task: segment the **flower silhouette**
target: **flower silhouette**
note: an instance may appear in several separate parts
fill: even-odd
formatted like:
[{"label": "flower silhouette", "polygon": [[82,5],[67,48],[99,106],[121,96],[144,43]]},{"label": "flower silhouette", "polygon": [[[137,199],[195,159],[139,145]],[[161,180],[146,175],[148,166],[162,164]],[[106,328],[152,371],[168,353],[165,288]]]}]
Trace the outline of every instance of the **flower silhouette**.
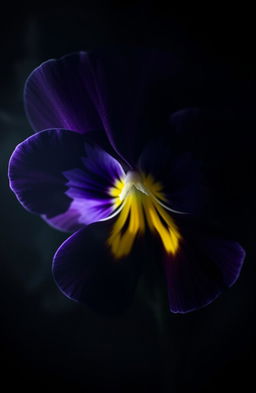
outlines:
[{"label": "flower silhouette", "polygon": [[197,110],[186,108],[177,111],[174,102],[179,68],[170,54],[154,50],[133,49],[124,51],[102,51],[74,53],[57,60],[49,60],[34,70],[27,80],[24,95],[26,113],[31,125],[36,133],[17,146],[10,159],[9,168],[10,186],[20,202],[26,209],[41,216],[48,224],[60,230],[74,233],[58,248],[53,261],[53,274],[57,284],[64,294],[72,299],[86,304],[100,311],[116,313],[129,305],[144,263],[149,259],[162,263],[167,281],[170,310],[176,313],[188,312],[207,305],[220,295],[224,289],[233,285],[239,276],[245,256],[244,250],[238,243],[223,236],[204,220],[201,212],[203,193],[200,164],[191,153],[183,151],[176,143],[180,128],[192,123]]}]

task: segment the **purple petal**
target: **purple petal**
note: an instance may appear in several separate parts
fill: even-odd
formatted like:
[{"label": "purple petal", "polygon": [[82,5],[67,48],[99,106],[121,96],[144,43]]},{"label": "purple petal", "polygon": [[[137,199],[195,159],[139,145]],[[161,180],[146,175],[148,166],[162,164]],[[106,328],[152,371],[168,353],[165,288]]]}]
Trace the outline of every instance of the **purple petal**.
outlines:
[{"label": "purple petal", "polygon": [[171,209],[183,212],[196,214],[200,213],[204,206],[205,192],[202,186],[202,182],[201,163],[193,157],[192,153],[180,151],[173,136],[169,139],[164,137],[153,140],[144,150],[139,160],[139,170],[144,173],[152,176],[156,182],[160,182],[163,188],[163,192],[168,202],[166,203]]},{"label": "purple petal", "polygon": [[177,79],[183,67],[177,60],[173,53],[163,52],[158,50],[146,49],[126,49],[122,50],[104,51],[91,54],[91,59],[99,89],[101,98],[101,109],[103,109],[104,116],[102,117],[105,129],[112,145],[121,156],[133,165],[136,164],[138,157],[141,152],[146,141],[150,140],[157,133],[162,132],[165,126],[168,122],[168,114],[174,105],[170,101],[170,91],[175,96],[175,84],[177,88]]},{"label": "purple petal", "polygon": [[88,56],[85,52],[80,52],[65,56],[57,60],[53,59],[46,61],[33,71],[28,78],[25,86],[24,95],[24,100],[26,112],[31,125],[35,131],[39,131],[50,128],[62,128],[76,131],[80,133],[85,133],[91,131],[96,131],[102,128],[102,123],[97,110],[98,102],[97,92],[94,79],[93,71],[91,68]]},{"label": "purple petal", "polygon": [[120,312],[131,303],[133,295],[141,269],[141,264],[142,258],[136,259],[135,252],[139,250],[135,246],[131,253],[123,259],[114,260],[107,245],[107,239],[110,233],[113,223],[111,222],[102,222],[100,223],[95,223],[77,232],[67,239],[60,247],[55,255],[53,265],[53,274],[57,284],[62,292],[68,297],[85,304],[97,311],[113,314]]},{"label": "purple petal", "polygon": [[[175,313],[186,313],[198,309],[207,305],[213,301],[227,288],[232,286],[237,280],[240,274],[245,258],[245,250],[236,242],[228,240],[221,236],[216,234],[208,228],[204,226],[199,227],[192,224],[181,231],[183,238],[181,242],[179,252],[173,257],[169,256],[165,256],[164,261],[165,272],[168,285],[168,290],[170,310]],[[183,224],[184,229],[186,224]]]},{"label": "purple petal", "polygon": [[179,91],[181,87],[177,80],[177,75],[181,73],[182,66],[177,61],[173,54],[147,49],[118,49],[113,50],[101,50],[93,52],[82,52],[66,56],[57,60],[49,60],[37,68],[29,77],[26,84],[24,97],[27,114],[31,124],[35,131],[50,128],[64,128],[83,133],[91,131],[104,130],[116,151],[127,161],[134,164],[145,143],[145,139],[150,139],[157,133],[162,132],[162,127],[168,124],[168,116],[174,104],[170,104],[169,95],[175,96],[175,91]]},{"label": "purple petal", "polygon": [[124,173],[119,163],[107,153],[96,146],[89,143],[86,137],[70,131],[60,130],[46,130],[32,136],[17,146],[10,160],[9,169],[10,186],[23,206],[30,211],[39,215],[55,228],[66,231],[74,231],[93,222],[109,216],[114,208],[108,190]]}]

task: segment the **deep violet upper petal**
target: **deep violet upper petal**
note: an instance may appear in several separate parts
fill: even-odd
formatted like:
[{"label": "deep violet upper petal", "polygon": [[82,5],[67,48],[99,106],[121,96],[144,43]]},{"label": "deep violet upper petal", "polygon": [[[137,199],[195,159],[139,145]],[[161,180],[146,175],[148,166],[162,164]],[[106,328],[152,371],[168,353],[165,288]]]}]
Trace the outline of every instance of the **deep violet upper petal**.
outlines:
[{"label": "deep violet upper petal", "polygon": [[185,151],[181,151],[176,143],[175,138],[160,137],[155,139],[145,147],[139,159],[138,166],[140,171],[145,174],[152,176],[156,182],[160,182],[165,198],[165,202],[171,209],[189,214],[201,214],[205,207],[206,191],[203,186],[203,181],[202,164],[191,152]]},{"label": "deep violet upper petal", "polygon": [[152,49],[126,48],[122,49],[101,50],[72,54],[57,60],[50,60],[44,63],[31,73],[27,81],[24,94],[25,106],[28,117],[35,131],[53,127],[70,129],[82,133],[104,129],[112,145],[121,156],[128,162],[133,165],[136,161],[146,140],[150,140],[155,135],[165,131],[169,114],[175,107],[175,91],[180,91],[182,78],[182,66],[175,55]]},{"label": "deep violet upper petal", "polygon": [[170,310],[175,313],[184,313],[199,309],[211,303],[226,289],[232,286],[237,280],[240,274],[245,258],[245,251],[238,243],[217,232],[207,225],[197,222],[192,218],[183,218],[183,223],[180,217],[176,219],[182,238],[179,250],[175,256],[165,255],[164,260],[164,266],[168,288]]},{"label": "deep violet upper petal", "polygon": [[53,274],[58,286],[65,295],[71,299],[85,304],[97,312],[108,314],[118,314],[131,304],[134,292],[141,269],[143,259],[141,255],[141,244],[136,243],[133,249],[129,255],[122,259],[117,260],[113,258],[107,245],[107,239],[110,234],[113,223],[112,220],[105,222],[95,223],[75,233],[64,242],[57,251],[54,257],[53,266]]},{"label": "deep violet upper petal", "polygon": [[43,63],[32,72],[27,79],[24,91],[24,103],[27,116],[34,131],[39,131],[50,128],[60,128],[72,130],[81,133],[85,133],[102,129],[102,122],[98,111],[99,107],[99,101],[93,73],[87,53],[83,52],[78,52],[63,57],[59,59],[52,59]]},{"label": "deep violet upper petal", "polygon": [[169,113],[174,110],[175,106],[174,98],[175,92],[178,88],[178,82],[183,71],[183,66],[174,54],[154,49],[133,48],[129,49],[125,48],[111,51],[91,52],[90,57],[101,98],[101,106],[104,110],[103,124],[108,136],[113,146],[120,155],[133,166],[135,165],[145,143],[157,134],[166,131]]},{"label": "deep violet upper petal", "polygon": [[10,159],[9,172],[10,186],[23,206],[30,211],[40,215],[51,225],[61,230],[68,231],[74,231],[90,223],[109,216],[113,210],[112,200],[108,193],[109,188],[123,175],[122,167],[116,160],[97,146],[88,141],[86,136],[64,130],[46,130],[33,135],[19,145],[18,145]]}]

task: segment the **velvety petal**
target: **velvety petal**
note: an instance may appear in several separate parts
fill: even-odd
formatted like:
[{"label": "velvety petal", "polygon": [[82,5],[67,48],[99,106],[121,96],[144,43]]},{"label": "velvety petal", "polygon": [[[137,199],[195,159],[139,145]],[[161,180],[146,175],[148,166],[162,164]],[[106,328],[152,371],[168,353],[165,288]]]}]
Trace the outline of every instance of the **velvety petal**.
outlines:
[{"label": "velvety petal", "polygon": [[155,181],[161,183],[163,192],[166,199],[165,204],[172,209],[178,211],[188,213],[199,214],[202,210],[204,206],[205,194],[206,192],[203,187],[202,180],[202,173],[200,161],[194,157],[191,152],[182,151],[175,142],[175,138],[169,138],[163,137],[154,140],[145,148],[139,160],[138,166],[140,171],[153,177]]},{"label": "velvety petal", "polygon": [[103,119],[105,129],[112,144],[121,156],[128,161],[131,165],[135,165],[145,143],[160,132],[164,132],[167,125],[170,111],[176,109],[175,98],[175,91],[180,89],[177,80],[182,80],[181,75],[184,67],[174,54],[157,50],[137,48],[129,49],[125,48],[112,51],[93,52],[89,55],[94,69],[105,115]]},{"label": "velvety petal", "polygon": [[165,256],[164,261],[164,265],[168,287],[170,310],[175,313],[184,313],[198,309],[207,305],[217,298],[223,291],[234,284],[238,278],[244,262],[245,255],[245,251],[237,242],[229,240],[224,236],[219,235],[204,225],[196,223],[191,219],[190,224],[186,218],[187,222],[179,223],[179,226],[182,237],[179,250],[175,256]]},{"label": "velvety petal", "polygon": [[30,211],[40,215],[53,226],[64,231],[73,231],[83,226],[106,217],[110,215],[114,208],[108,190],[123,174],[123,169],[117,161],[97,146],[91,144],[86,137],[70,131],[60,130],[46,130],[32,136],[17,146],[10,160],[9,169],[10,186],[23,206]]},{"label": "velvety petal", "polygon": [[125,308],[130,305],[139,275],[141,271],[141,264],[143,260],[141,256],[141,249],[136,242],[130,254],[122,259],[114,259],[107,244],[107,240],[110,234],[113,223],[112,221],[95,223],[75,233],[64,242],[55,254],[53,265],[53,274],[58,286],[67,297],[85,304],[94,310],[102,313],[115,314],[120,312]]},{"label": "velvety petal", "polygon": [[[50,60],[42,64],[29,76],[25,90],[25,107],[32,126],[37,131],[42,129],[55,127],[75,130],[81,133],[101,129],[105,130],[112,144],[124,159],[133,165],[136,161],[146,140],[150,140],[154,134],[161,132],[167,126],[169,113],[176,108],[174,98],[177,92],[181,90],[181,84],[184,79],[182,72],[183,66],[177,62],[177,58],[172,54],[150,49],[120,49],[116,48],[111,50],[100,50],[69,55],[57,60]],[[178,74],[183,76],[178,78]]]},{"label": "velvety petal", "polygon": [[87,53],[83,52],[79,52],[65,56],[59,59],[52,59],[47,61],[42,64],[31,73],[26,82],[24,93],[24,102],[27,115],[31,125],[35,131],[39,131],[50,128],[62,128],[76,131],[82,133],[102,129],[102,122],[98,112],[99,100],[95,83],[94,76]]}]

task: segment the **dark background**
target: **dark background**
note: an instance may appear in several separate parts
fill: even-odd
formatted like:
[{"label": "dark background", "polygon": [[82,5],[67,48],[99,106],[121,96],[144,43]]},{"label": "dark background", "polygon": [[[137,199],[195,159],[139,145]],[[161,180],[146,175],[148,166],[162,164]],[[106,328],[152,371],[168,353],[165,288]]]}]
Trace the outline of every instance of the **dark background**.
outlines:
[{"label": "dark background", "polygon": [[[178,393],[187,391],[200,393],[231,391],[236,388],[246,391],[254,391],[255,337],[255,195],[254,191],[255,173],[255,59],[255,34],[252,9],[243,8],[226,10],[221,7],[171,7],[161,6],[161,2],[132,2],[126,3],[98,1],[77,6],[46,7],[42,4],[32,7],[12,8],[1,13],[0,35],[1,49],[0,74],[0,195],[1,201],[0,220],[0,288],[1,314],[0,331],[1,385],[7,382],[10,388],[15,385],[28,391],[51,389],[58,391],[118,392],[149,391]],[[209,81],[223,80],[215,91],[211,101],[224,104],[225,110],[219,111],[213,127],[191,143],[206,159],[212,184],[214,205],[212,214],[247,249],[247,258],[240,278],[233,288],[226,292],[209,307],[187,315],[175,315],[168,312],[161,276],[155,279],[154,287],[159,287],[159,299],[145,288],[146,277],[141,281],[132,306],[125,314],[117,318],[104,317],[66,299],[55,286],[51,273],[51,260],[54,252],[67,236],[49,227],[37,217],[29,214],[20,206],[8,188],[7,167],[9,157],[16,145],[32,133],[23,111],[22,92],[26,77],[40,62],[78,50],[125,44],[171,49],[181,54],[193,68],[203,69]]]}]

